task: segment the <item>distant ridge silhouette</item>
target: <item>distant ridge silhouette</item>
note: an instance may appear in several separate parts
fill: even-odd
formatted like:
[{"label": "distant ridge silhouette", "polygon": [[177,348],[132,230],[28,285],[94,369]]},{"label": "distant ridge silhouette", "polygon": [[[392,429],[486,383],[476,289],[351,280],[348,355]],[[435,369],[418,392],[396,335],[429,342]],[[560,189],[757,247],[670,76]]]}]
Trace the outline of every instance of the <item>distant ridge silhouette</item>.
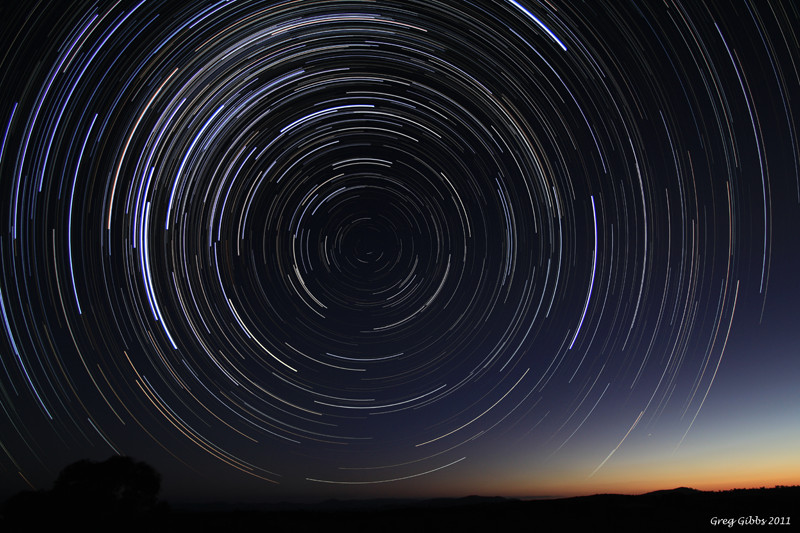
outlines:
[{"label": "distant ridge silhouette", "polygon": [[670,532],[675,531],[720,531],[720,525],[764,525],[771,519],[779,532],[795,530],[800,518],[791,515],[800,500],[800,486],[777,486],[773,488],[740,489],[712,492],[685,487],[654,491],[639,495],[603,494],[567,498],[530,500],[475,496],[427,499],[328,500],[314,504],[281,503],[247,504],[224,503],[198,506],[171,507],[157,500],[161,477],[151,466],[126,457],[113,457],[103,462],[80,461],[63,469],[51,491],[26,491],[9,498],[3,506],[0,531],[24,532],[74,530],[79,531],[209,532],[234,531],[244,533],[259,531],[315,532],[340,529],[350,532],[370,531],[415,533],[451,531],[517,531],[521,524],[529,531],[597,530]]}]

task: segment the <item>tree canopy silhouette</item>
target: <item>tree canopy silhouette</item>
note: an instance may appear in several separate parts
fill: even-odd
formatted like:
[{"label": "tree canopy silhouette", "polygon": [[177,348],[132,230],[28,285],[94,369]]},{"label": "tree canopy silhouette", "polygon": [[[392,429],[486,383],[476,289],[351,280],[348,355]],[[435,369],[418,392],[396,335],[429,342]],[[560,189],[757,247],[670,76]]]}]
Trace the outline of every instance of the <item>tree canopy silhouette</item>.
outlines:
[{"label": "tree canopy silhouette", "polygon": [[83,460],[66,466],[58,476],[51,491],[26,491],[15,495],[6,502],[3,509],[7,523],[0,523],[0,529],[7,528],[11,531],[43,530],[67,525],[80,527],[83,531],[133,530],[156,516],[155,512],[164,510],[163,504],[159,504],[157,497],[161,483],[161,476],[151,465],[122,456],[114,456],[102,462]]},{"label": "tree canopy silhouette", "polygon": [[129,457],[115,456],[101,462],[82,460],[65,467],[56,480],[52,492],[55,500],[63,505],[70,514],[78,513],[111,514],[139,514],[153,510],[157,502],[157,496],[160,489],[161,477],[155,469],[146,463],[135,461]]}]

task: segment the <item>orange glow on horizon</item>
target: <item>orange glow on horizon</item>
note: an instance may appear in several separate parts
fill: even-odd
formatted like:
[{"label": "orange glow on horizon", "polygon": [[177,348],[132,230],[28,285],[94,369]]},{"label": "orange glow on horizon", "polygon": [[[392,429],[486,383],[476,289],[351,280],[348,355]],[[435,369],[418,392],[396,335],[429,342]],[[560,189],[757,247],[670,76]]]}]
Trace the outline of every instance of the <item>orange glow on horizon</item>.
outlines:
[{"label": "orange glow on horizon", "polygon": [[800,457],[788,461],[784,457],[727,463],[723,466],[712,461],[676,462],[657,466],[628,465],[599,472],[593,477],[576,475],[557,479],[541,478],[534,482],[519,482],[500,491],[510,497],[569,497],[608,493],[636,495],[654,491],[686,487],[707,491],[718,491],[767,487],[771,488],[777,485],[800,486]]}]

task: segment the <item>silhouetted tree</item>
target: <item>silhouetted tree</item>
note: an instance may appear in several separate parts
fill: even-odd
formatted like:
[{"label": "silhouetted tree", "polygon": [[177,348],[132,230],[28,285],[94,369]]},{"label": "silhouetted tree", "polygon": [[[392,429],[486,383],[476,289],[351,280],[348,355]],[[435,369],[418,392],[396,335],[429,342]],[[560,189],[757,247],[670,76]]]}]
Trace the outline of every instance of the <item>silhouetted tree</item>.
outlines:
[{"label": "silhouetted tree", "polygon": [[157,497],[160,487],[161,477],[154,468],[143,462],[138,462],[128,457],[114,456],[102,462],[82,460],[65,467],[58,476],[51,491],[23,491],[6,501],[3,510],[7,523],[0,525],[10,531],[40,531],[70,528],[86,531],[133,531],[146,522],[152,526],[156,511],[166,511],[166,507],[159,504]]},{"label": "silhouetted tree", "polygon": [[154,468],[143,462],[137,462],[128,457],[116,456],[99,463],[86,460],[79,461],[64,468],[56,480],[52,492],[55,500],[61,504],[65,512],[70,514],[81,513],[91,513],[97,515],[120,514],[142,514],[153,510],[157,503],[157,496],[160,489],[161,477]]}]

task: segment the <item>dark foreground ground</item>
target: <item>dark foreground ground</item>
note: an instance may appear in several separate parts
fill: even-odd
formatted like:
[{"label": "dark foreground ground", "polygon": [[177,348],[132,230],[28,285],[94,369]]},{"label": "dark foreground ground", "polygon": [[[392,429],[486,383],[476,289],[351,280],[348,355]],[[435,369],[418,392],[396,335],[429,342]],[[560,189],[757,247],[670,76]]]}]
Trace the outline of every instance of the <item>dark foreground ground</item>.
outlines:
[{"label": "dark foreground ground", "polygon": [[758,489],[706,492],[683,488],[635,496],[617,495],[600,495],[564,499],[528,501],[473,497],[460,499],[419,501],[331,502],[299,508],[283,508],[272,506],[272,510],[221,509],[204,511],[172,509],[164,505],[149,515],[131,516],[112,516],[99,512],[93,516],[56,516],[52,511],[31,509],[11,501],[7,503],[0,526],[0,531],[64,531],[76,526],[80,531],[205,532],[276,532],[363,531],[420,533],[429,532],[488,531],[494,533],[509,531],[642,531],[655,532],[727,530],[743,531],[800,531],[800,487],[777,487],[770,489]]}]

